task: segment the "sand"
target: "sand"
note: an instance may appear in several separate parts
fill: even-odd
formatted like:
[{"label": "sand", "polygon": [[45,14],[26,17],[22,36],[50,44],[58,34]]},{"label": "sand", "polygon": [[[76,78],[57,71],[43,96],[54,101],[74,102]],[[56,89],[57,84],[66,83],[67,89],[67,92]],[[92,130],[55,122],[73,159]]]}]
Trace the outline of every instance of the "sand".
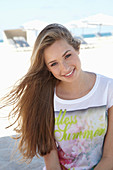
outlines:
[{"label": "sand", "polygon": [[[1,78],[0,85],[0,97],[7,92],[9,87],[11,86],[20,78],[26,73],[28,68],[29,68],[30,62],[31,51],[25,52],[17,52],[8,48],[3,45],[0,45],[0,80]],[[11,157],[14,146],[15,140],[10,137],[11,135],[15,135],[15,133],[12,128],[6,129],[5,128],[9,123],[7,119],[2,117],[7,116],[9,109],[9,108],[5,109],[3,110],[5,111],[0,112],[0,170],[21,170],[19,169],[26,170],[32,169],[35,170],[42,170],[44,165],[44,163],[43,158],[38,159],[36,156],[28,166],[26,163],[19,164],[17,160],[16,159],[16,155],[12,160]],[[95,48],[83,49],[80,52],[80,57],[82,65],[83,70],[95,72],[113,78],[113,43],[106,43]]]},{"label": "sand", "polygon": [[0,140],[0,170],[42,170],[44,166],[44,163],[42,158],[40,158],[34,157],[31,163],[30,164],[22,163],[18,160],[18,156],[21,156],[18,154],[14,155],[14,152],[15,140],[13,139],[9,136],[4,136],[6,137],[1,137]]}]

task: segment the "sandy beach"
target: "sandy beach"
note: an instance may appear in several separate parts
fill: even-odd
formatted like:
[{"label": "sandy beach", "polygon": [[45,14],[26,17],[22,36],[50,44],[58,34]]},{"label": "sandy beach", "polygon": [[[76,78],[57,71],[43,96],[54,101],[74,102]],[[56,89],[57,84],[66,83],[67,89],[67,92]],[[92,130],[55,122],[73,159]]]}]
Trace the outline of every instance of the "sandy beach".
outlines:
[{"label": "sandy beach", "polygon": [[[0,80],[1,78],[0,85],[0,97],[7,92],[10,86],[11,86],[20,78],[26,73],[29,67],[30,63],[30,61],[31,51],[22,52],[17,52],[13,50],[11,50],[5,46],[0,44]],[[32,169],[35,170],[42,170],[44,165],[44,162],[42,158],[38,159],[37,157],[34,158],[31,163],[27,165],[26,163],[19,164],[15,157],[12,159],[11,157],[15,142],[16,141],[9,136],[14,135],[16,134],[14,133],[12,128],[6,129],[4,128],[9,125],[7,118],[2,118],[6,116],[7,116],[8,112],[9,112],[9,108],[8,108],[1,111],[0,112],[0,170],[21,170],[19,169],[26,170]],[[83,70],[94,72],[113,78],[113,42],[111,43],[106,43],[94,48],[81,49],[80,53],[80,57],[82,65]]]}]

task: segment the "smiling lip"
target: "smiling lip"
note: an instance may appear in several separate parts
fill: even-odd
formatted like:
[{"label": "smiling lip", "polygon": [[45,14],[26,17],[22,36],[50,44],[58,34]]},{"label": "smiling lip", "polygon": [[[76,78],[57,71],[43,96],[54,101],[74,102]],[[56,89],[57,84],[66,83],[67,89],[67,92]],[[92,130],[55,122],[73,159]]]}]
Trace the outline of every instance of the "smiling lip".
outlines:
[{"label": "smiling lip", "polygon": [[72,71],[65,75],[65,77],[71,77],[73,74],[75,70],[74,68]]}]

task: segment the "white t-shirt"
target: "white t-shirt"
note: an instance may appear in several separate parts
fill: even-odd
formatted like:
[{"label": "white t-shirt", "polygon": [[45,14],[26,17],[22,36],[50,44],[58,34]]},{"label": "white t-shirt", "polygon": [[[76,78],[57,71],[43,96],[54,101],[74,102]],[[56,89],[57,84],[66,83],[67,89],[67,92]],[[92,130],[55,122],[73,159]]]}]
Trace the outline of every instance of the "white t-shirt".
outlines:
[{"label": "white t-shirt", "polygon": [[96,80],[95,84],[90,92],[86,95],[80,98],[73,100],[63,100],[56,96],[56,91],[54,94],[54,99],[55,121],[55,136],[56,142],[58,145],[58,152],[60,163],[66,168],[70,170],[86,170],[93,169],[99,162],[102,156],[103,148],[103,144],[107,129],[107,112],[109,108],[113,105],[113,79],[108,78],[97,74],[96,76]]}]

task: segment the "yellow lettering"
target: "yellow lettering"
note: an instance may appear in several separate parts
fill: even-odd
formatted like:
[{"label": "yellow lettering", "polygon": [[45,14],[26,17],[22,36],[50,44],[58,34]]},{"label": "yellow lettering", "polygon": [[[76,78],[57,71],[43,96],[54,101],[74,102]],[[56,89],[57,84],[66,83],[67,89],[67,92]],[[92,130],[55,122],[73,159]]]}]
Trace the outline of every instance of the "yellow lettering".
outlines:
[{"label": "yellow lettering", "polygon": [[73,133],[73,139],[72,137],[73,141],[76,137],[76,140],[79,136],[80,139],[82,135],[82,131],[75,133]]},{"label": "yellow lettering", "polygon": [[66,117],[63,123],[65,124],[69,123],[69,117]]},{"label": "yellow lettering", "polygon": [[100,129],[100,135],[98,136],[100,136],[105,133],[105,127],[104,129]]},{"label": "yellow lettering", "polygon": [[93,130],[89,130],[88,129],[86,138],[88,139],[90,135],[91,140],[93,137]]},{"label": "yellow lettering", "polygon": [[[63,114],[59,123],[59,124],[63,124],[63,120],[65,116],[66,112],[66,109]],[[60,116],[61,116],[61,115],[60,114]]]},{"label": "yellow lettering", "polygon": [[[56,134],[58,140],[60,141],[65,140],[65,141],[68,140],[72,139],[73,141],[76,137],[77,140],[78,136],[81,140],[81,137],[88,139],[89,137],[92,141],[93,137],[100,136],[104,134],[105,134],[105,127],[104,129],[100,128],[98,128],[94,133],[93,130],[85,130],[84,132],[80,131],[76,133],[67,133],[68,129],[70,128],[72,124],[76,124],[77,122],[77,118],[76,114],[73,118],[73,116],[66,116],[65,118],[66,112],[66,110],[64,110],[64,113],[61,109],[58,116],[58,117],[55,118],[55,125],[57,125],[58,129],[53,132]],[[60,128],[60,125],[64,125],[62,126]]]},{"label": "yellow lettering", "polygon": [[67,124],[64,129],[63,131],[63,135],[61,140],[59,141],[65,140],[66,141],[67,134],[66,131],[67,133],[67,128],[68,124]]},{"label": "yellow lettering", "polygon": [[102,129],[98,128],[95,132],[94,135],[94,137],[99,136],[100,136],[105,133],[105,129],[100,128]]},{"label": "yellow lettering", "polygon": [[69,132],[67,139],[68,140],[72,139],[71,138],[71,134]]}]

